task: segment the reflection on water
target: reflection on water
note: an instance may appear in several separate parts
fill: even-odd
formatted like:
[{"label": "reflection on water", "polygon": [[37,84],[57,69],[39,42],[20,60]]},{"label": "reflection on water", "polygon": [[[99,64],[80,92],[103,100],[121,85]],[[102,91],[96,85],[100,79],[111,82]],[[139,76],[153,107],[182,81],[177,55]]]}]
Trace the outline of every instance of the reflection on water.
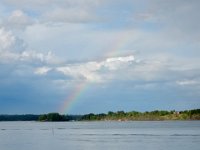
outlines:
[{"label": "reflection on water", "polygon": [[0,150],[67,150],[101,150],[105,149],[112,150],[133,150],[131,149],[141,150],[145,149],[152,150],[199,150],[200,138],[200,121],[146,121],[142,122],[139,121],[135,122],[56,122],[0,122]]}]

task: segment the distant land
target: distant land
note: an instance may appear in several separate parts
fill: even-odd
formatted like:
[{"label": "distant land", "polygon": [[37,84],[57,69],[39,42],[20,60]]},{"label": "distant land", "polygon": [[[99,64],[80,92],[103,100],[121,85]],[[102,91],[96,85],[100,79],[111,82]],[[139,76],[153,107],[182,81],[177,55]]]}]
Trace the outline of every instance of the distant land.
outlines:
[{"label": "distant land", "polygon": [[45,122],[47,121],[51,122],[58,121],[152,121],[173,120],[200,120],[200,109],[194,109],[192,110],[176,111],[174,110],[170,111],[162,110],[158,110],[147,112],[149,111],[144,112],[132,111],[128,112],[120,111],[115,112],[109,111],[106,115],[105,113],[97,114],[89,113],[91,114],[79,115],[62,115],[58,113],[52,113],[36,115],[32,114],[16,115],[8,115],[4,114],[0,115],[0,121],[41,121]]}]

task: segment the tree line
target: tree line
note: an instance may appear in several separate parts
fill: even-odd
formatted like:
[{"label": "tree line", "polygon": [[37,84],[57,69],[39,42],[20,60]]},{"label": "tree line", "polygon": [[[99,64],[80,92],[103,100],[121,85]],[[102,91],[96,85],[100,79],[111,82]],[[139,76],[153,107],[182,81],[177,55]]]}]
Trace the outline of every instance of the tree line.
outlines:
[{"label": "tree line", "polygon": [[41,121],[68,121],[77,120],[75,121],[81,120],[82,115],[61,115],[58,113],[50,113],[46,114],[43,114],[39,116],[38,120]]},{"label": "tree line", "polygon": [[56,121],[99,121],[114,120],[123,121],[148,120],[200,120],[200,109],[192,109],[194,110],[177,111],[173,110],[171,111],[159,110],[142,112],[134,111],[127,112],[121,111],[114,112],[110,111],[108,113],[104,113],[96,114],[91,113],[83,115],[62,115],[58,113],[52,113],[37,115],[30,114],[20,115],[0,115],[0,121],[51,121],[49,122]]},{"label": "tree line", "polygon": [[196,109],[192,110],[178,111],[173,110],[171,111],[159,110],[142,112],[134,111],[127,112],[121,111],[114,112],[110,111],[106,114],[100,113],[102,114],[92,114],[94,113],[87,114],[82,116],[81,120],[95,120],[93,121],[100,120],[109,120],[128,121],[134,121],[136,120],[141,121],[159,120],[200,120],[200,109]]},{"label": "tree line", "polygon": [[21,115],[8,115],[4,114],[6,115],[0,115],[0,121],[34,121],[38,120],[38,119],[40,115],[27,114]]}]

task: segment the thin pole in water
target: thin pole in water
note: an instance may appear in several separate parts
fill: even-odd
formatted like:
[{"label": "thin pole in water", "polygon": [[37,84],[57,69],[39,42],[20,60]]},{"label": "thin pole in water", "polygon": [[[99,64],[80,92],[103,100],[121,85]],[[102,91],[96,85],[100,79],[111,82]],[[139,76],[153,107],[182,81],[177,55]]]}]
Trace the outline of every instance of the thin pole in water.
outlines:
[{"label": "thin pole in water", "polygon": [[54,137],[54,128],[52,128],[52,133]]}]

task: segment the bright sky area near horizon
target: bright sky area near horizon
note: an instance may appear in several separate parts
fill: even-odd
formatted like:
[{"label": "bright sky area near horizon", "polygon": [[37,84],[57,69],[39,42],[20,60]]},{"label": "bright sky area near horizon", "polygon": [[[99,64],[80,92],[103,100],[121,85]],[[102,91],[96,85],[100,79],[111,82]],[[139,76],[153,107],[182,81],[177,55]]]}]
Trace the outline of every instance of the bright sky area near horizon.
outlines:
[{"label": "bright sky area near horizon", "polygon": [[91,113],[89,112],[97,113],[122,110],[127,111],[137,110],[138,111],[148,111],[157,109],[174,110],[172,109],[180,110],[200,108],[200,12],[199,8],[200,4],[200,0],[0,0],[0,114],[7,114],[40,113],[55,112],[75,114]]}]

